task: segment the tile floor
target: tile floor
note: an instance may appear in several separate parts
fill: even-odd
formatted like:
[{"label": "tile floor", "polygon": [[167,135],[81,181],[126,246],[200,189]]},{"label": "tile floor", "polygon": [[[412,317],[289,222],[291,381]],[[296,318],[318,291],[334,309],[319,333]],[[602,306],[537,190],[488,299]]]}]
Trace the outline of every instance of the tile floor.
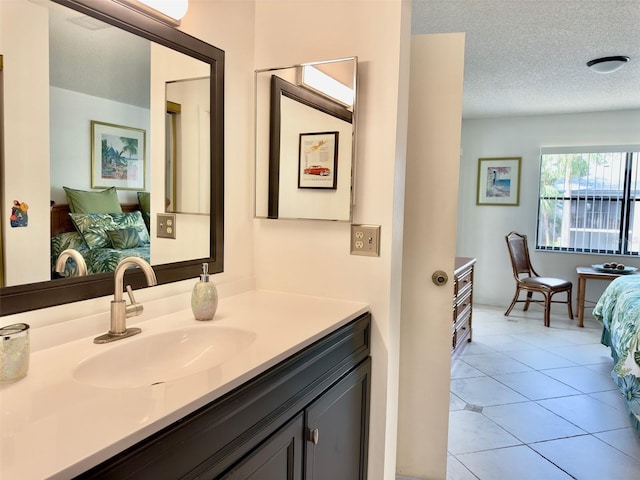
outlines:
[{"label": "tile floor", "polygon": [[504,308],[474,305],[473,320],[473,340],[452,363],[447,480],[552,480],[559,479],[598,480],[640,480],[640,436],[633,430],[621,396],[609,374],[613,365],[608,349],[600,344],[601,327],[589,314],[585,320],[585,328],[577,328],[575,320],[570,321],[561,309],[552,316],[550,329],[543,326],[542,311],[534,305],[525,314],[518,305],[510,317],[504,317]]}]

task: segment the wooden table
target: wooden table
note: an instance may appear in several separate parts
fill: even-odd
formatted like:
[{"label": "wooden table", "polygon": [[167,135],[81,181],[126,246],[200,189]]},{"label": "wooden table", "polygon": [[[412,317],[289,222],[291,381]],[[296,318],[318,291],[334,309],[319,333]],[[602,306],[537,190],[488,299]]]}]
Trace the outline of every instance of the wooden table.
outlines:
[{"label": "wooden table", "polygon": [[586,290],[586,281],[589,279],[605,280],[610,281],[622,275],[629,275],[627,274],[609,272],[603,272],[590,267],[576,267],[576,271],[578,276],[577,311],[578,311],[578,326],[583,328],[584,324],[585,294]]}]

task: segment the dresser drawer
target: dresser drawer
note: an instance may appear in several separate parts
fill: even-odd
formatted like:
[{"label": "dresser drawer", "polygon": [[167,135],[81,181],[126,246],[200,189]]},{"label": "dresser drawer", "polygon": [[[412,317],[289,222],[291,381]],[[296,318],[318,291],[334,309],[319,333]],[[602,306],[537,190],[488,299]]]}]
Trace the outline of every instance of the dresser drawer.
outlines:
[{"label": "dresser drawer", "polygon": [[470,315],[465,317],[463,322],[458,323],[457,327],[453,335],[455,342],[453,346],[454,348],[457,347],[465,341],[471,341],[471,326],[469,321]]},{"label": "dresser drawer", "polygon": [[469,287],[469,289],[465,290],[460,297],[457,297],[454,306],[454,321],[456,321],[456,318],[460,316],[465,310],[470,309],[472,302],[472,291]]},{"label": "dresser drawer", "polygon": [[471,305],[467,305],[465,309],[460,309],[457,314],[453,318],[452,329],[455,330],[463,323],[468,324],[470,323],[470,319],[472,311]]},{"label": "dresser drawer", "polygon": [[452,355],[459,354],[461,346],[472,340],[472,318],[473,286],[474,266],[476,262],[476,258],[456,257],[456,261],[454,273],[454,287],[452,321]]},{"label": "dresser drawer", "polygon": [[474,269],[470,268],[457,274],[456,273],[454,288],[454,293],[456,296],[464,290],[471,287],[472,282],[473,278],[473,270]]}]

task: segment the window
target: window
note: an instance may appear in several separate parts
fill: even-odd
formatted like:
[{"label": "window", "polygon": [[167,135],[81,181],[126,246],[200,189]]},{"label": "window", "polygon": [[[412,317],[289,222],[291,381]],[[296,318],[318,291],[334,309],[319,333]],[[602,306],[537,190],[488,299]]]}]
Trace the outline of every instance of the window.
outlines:
[{"label": "window", "polygon": [[609,147],[543,148],[541,154],[537,236],[536,249],[543,250],[624,255],[640,255],[640,177],[639,167],[640,157],[640,146]]}]

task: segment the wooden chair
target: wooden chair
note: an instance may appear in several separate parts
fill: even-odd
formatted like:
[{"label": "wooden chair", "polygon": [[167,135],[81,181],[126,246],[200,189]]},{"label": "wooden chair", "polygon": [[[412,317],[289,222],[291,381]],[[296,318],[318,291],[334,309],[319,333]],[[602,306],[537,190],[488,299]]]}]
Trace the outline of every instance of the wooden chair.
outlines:
[{"label": "wooden chair", "polygon": [[[507,317],[516,303],[525,302],[524,311],[528,310],[530,303],[538,303],[544,306],[544,323],[545,327],[550,327],[550,309],[552,303],[567,303],[569,318],[573,319],[571,300],[572,296],[572,282],[561,279],[541,276],[536,272],[531,264],[526,235],[511,232],[505,237],[510,257],[514,276],[516,283],[516,290],[513,300],[505,313]],[[561,292],[567,292],[567,301],[556,301],[551,299],[554,295]],[[545,299],[533,299],[533,293],[541,293]],[[526,299],[519,300],[520,291],[526,291]]]}]

